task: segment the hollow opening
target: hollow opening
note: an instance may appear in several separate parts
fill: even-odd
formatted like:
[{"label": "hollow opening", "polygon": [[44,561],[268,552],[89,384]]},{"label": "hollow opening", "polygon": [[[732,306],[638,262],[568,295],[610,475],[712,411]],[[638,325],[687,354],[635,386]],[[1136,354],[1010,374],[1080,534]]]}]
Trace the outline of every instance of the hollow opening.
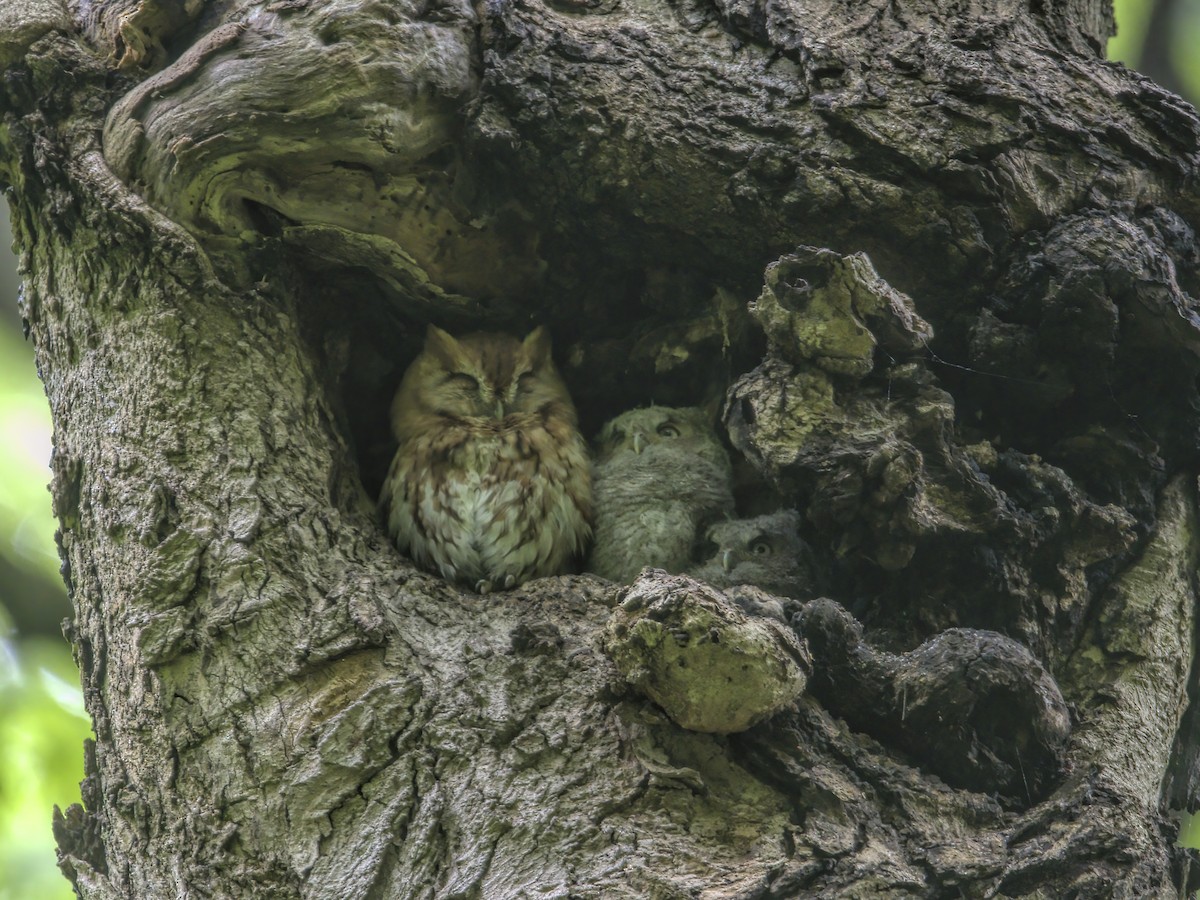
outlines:
[{"label": "hollow opening", "polygon": [[[759,515],[787,503],[731,445],[720,416],[729,385],[763,362],[767,341],[746,307],[762,284],[729,287],[708,276],[681,267],[646,266],[636,270],[615,268],[606,279],[580,278],[568,286],[563,275],[551,272],[524,309],[507,297],[475,298],[474,315],[457,308],[424,309],[361,266],[321,272],[306,280],[311,294],[307,301],[312,339],[325,358],[364,491],[373,500],[378,498],[397,447],[388,418],[393,396],[406,370],[422,351],[431,322],[460,338],[474,332],[504,332],[521,340],[539,325],[546,325],[553,342],[553,358],[578,412],[580,431],[595,457],[597,436],[606,422],[627,411],[647,407],[700,407],[733,466],[728,476],[734,502],[719,518]],[[686,559],[671,568],[690,571],[706,563],[698,554],[716,550],[704,536],[715,515],[700,520],[686,542]],[[577,261],[575,275],[589,268]],[[718,562],[707,565],[714,573],[721,570]]]}]

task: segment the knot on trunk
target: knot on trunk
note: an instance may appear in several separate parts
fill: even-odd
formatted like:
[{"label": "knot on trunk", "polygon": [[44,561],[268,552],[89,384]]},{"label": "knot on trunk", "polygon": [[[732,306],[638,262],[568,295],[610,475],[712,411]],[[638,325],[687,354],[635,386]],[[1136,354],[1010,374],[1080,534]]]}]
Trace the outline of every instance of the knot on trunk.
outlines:
[{"label": "knot on trunk", "polygon": [[793,704],[804,691],[810,669],[807,649],[794,634],[774,620],[746,615],[715,589],[685,576],[671,576],[661,570],[646,569],[632,586],[625,590],[604,634],[604,647],[621,674],[634,688],[659,705],[674,722],[689,730],[725,734],[743,731]]}]

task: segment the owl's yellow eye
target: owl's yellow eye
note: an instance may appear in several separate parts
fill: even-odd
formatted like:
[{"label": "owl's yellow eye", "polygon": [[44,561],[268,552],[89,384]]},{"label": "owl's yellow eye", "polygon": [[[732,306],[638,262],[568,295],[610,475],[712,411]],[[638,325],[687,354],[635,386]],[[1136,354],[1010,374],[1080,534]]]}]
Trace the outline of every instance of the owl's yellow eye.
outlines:
[{"label": "owl's yellow eye", "polygon": [[672,438],[679,437],[681,433],[678,427],[670,423],[664,423],[657,427],[657,434],[662,437],[667,438]]},{"label": "owl's yellow eye", "polygon": [[535,386],[536,378],[532,371],[527,371],[519,375],[517,381],[518,390],[522,392],[531,392]]},{"label": "owl's yellow eye", "polygon": [[766,556],[771,554],[772,550],[770,543],[764,539],[759,538],[751,544],[751,554],[758,556]]},{"label": "owl's yellow eye", "polygon": [[446,383],[454,387],[466,390],[477,391],[480,385],[476,378],[464,372],[454,372],[447,377]]}]

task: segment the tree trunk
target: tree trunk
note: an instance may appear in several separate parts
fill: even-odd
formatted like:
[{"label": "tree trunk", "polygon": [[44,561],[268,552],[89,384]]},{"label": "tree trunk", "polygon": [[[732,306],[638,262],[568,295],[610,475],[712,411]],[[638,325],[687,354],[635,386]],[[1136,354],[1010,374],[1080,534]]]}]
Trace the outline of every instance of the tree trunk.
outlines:
[{"label": "tree trunk", "polygon": [[[1167,808],[1196,806],[1194,630],[1200,365],[1199,119],[1180,99],[1099,56],[1113,23],[1106,1],[845,3],[732,0],[534,0],[408,5],[388,0],[99,0],[70,9],[54,0],[9,0],[0,7],[4,169],[26,284],[24,310],[55,419],[54,500],[86,700],[96,726],[81,807],[55,819],[63,869],[83,897],[421,897],[1176,896],[1187,889],[1190,852],[1176,847]],[[722,403],[723,429],[738,454],[740,510],[797,507],[829,590],[793,604],[788,625],[743,615],[720,590],[650,570],[628,589],[589,575],[543,578],[511,591],[477,597],[416,569],[389,543],[373,505],[388,462],[387,403],[429,320],[451,329],[550,330],[587,434],[634,405]],[[719,713],[732,691],[712,660],[719,645],[758,661],[760,709],[734,724]]]}]

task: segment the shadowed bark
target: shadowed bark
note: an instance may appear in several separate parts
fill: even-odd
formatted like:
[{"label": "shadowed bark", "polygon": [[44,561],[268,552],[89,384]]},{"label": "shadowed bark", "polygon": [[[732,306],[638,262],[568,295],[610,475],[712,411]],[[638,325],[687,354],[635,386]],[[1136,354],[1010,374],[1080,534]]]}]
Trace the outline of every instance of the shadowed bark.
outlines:
[{"label": "shadowed bark", "polygon": [[[1198,118],[1180,99],[1098,56],[1113,22],[1100,0],[907,4],[696,0],[436,0],[258,0],[227,2],[8,0],[0,5],[0,148],[26,284],[24,310],[55,419],[54,502],[75,617],[70,627],[96,732],[81,807],[55,817],[63,869],[83,897],[415,897],[1178,896],[1189,871],[1166,808],[1197,805],[1194,650],[1200,356]],[[627,588],[584,573],[479,598],[417,570],[389,544],[373,506],[390,454],[387,403],[429,320],[452,329],[549,329],[586,432],[636,404],[721,405],[723,430],[737,454],[739,514],[796,508],[830,596],[769,601],[792,625],[743,614],[719,590],[650,570]],[[753,707],[739,695],[738,670],[759,680]]]}]

